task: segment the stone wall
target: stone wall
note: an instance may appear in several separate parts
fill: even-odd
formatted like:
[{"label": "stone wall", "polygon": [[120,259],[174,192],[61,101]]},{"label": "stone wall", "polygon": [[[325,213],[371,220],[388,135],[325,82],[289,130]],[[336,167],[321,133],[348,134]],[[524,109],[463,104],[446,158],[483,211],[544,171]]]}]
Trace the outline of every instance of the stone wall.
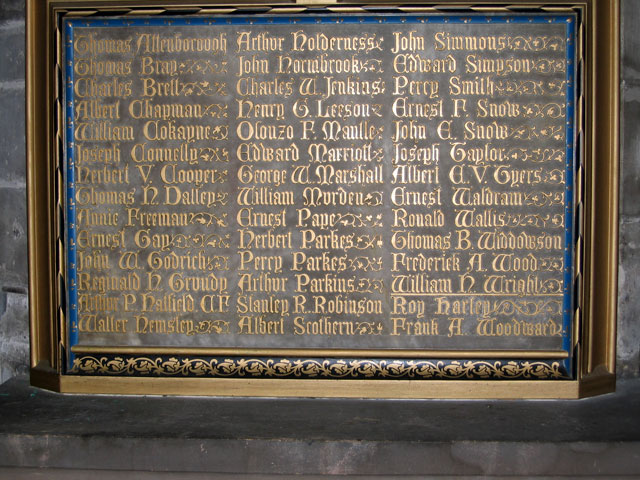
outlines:
[{"label": "stone wall", "polygon": [[[27,240],[24,105],[25,84],[24,79],[24,37],[25,33],[24,0],[0,0],[0,205],[2,209],[0,216],[0,383],[18,374],[26,373],[28,369]],[[621,90],[622,96],[621,145],[620,261],[617,368],[621,377],[640,377],[640,228],[640,54],[640,31],[637,27],[640,23],[640,2],[633,0],[622,0],[622,67]]]},{"label": "stone wall", "polygon": [[640,32],[637,27],[640,17],[640,2],[633,0],[623,0],[621,16],[622,21],[621,84],[621,154],[620,231],[619,276],[617,367],[619,375],[627,377],[640,377],[640,206]]},{"label": "stone wall", "polygon": [[0,5],[0,207],[2,211],[0,215],[0,383],[18,374],[27,373],[29,361],[28,314],[27,287],[28,282],[27,263],[27,226],[25,148],[25,29],[24,0],[1,0]]}]

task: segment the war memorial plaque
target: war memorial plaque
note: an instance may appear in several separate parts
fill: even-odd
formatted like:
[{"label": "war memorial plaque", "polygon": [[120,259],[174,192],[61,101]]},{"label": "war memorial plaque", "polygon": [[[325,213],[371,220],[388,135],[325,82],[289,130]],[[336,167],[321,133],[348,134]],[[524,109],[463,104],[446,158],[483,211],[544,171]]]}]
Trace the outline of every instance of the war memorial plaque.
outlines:
[{"label": "war memorial plaque", "polygon": [[63,374],[70,376],[161,378],[165,377],[390,380],[570,380],[575,378],[575,320],[581,298],[576,291],[580,269],[581,141],[583,82],[581,78],[579,16],[576,12],[482,13],[328,13],[98,16],[62,18],[60,28],[61,153],[59,167],[60,192],[61,324]]}]

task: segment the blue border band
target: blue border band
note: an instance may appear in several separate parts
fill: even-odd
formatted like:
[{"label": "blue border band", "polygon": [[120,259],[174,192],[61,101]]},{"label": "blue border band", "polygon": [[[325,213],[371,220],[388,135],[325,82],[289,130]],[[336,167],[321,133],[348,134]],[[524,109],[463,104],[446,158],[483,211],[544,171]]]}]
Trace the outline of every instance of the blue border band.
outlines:
[{"label": "blue border band", "polygon": [[575,275],[574,254],[575,250],[574,239],[574,204],[573,200],[574,190],[574,170],[577,166],[574,149],[575,76],[575,18],[567,17],[566,22],[567,27],[566,38],[566,57],[567,61],[566,72],[567,87],[566,98],[566,128],[565,139],[566,143],[565,214],[565,241],[564,264],[564,276],[563,327],[565,334],[563,342],[563,349],[569,353],[569,358],[564,363],[568,371],[572,371],[573,364],[572,345],[573,334],[572,329],[574,306],[574,281]]},{"label": "blue border band", "polygon": [[540,14],[498,14],[494,15],[478,14],[456,15],[436,14],[419,16],[399,13],[392,13],[381,15],[373,13],[367,14],[355,14],[348,16],[341,16],[323,13],[317,14],[310,13],[305,15],[258,14],[254,17],[224,15],[213,17],[168,17],[160,16],[141,18],[102,18],[98,19],[86,18],[69,19],[64,21],[71,27],[88,27],[151,26],[192,25],[196,26],[215,25],[274,25],[345,24],[349,25],[370,24],[404,24],[408,23],[439,24],[455,23],[460,24],[571,24],[572,34],[575,21],[575,16]]},{"label": "blue border band", "polygon": [[66,274],[67,300],[67,309],[66,314],[67,322],[68,342],[69,348],[67,352],[68,364],[72,365],[74,358],[70,348],[78,343],[78,332],[72,327],[77,324],[78,315],[77,306],[78,294],[76,264],[77,260],[76,243],[75,175],[74,114],[74,87],[73,64],[73,45],[74,35],[72,22],[65,22],[64,32],[65,36],[66,64],[65,68],[66,76],[65,80],[66,100],[65,104],[66,134],[65,142],[66,148],[64,178],[66,195],[65,204],[67,218],[66,222],[67,226],[66,238],[67,254],[67,270]]}]

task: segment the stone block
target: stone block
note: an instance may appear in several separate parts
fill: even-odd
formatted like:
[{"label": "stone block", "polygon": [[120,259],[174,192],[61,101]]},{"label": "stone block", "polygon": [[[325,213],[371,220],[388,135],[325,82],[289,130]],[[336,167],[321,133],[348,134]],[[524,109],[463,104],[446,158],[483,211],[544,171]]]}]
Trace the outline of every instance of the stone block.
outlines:
[{"label": "stone block", "polygon": [[0,384],[14,376],[27,374],[29,369],[29,337],[28,314],[28,298],[26,294],[8,291],[0,291]]},{"label": "stone block", "polygon": [[636,86],[623,84],[621,95],[622,110],[621,115],[621,139],[620,182],[621,194],[620,214],[628,216],[640,216],[640,210],[640,168],[640,124],[638,120],[640,116],[640,84]]},{"label": "stone block", "polygon": [[0,22],[0,43],[3,47],[0,51],[0,64],[2,67],[0,70],[0,88],[4,81],[24,81],[25,75],[25,24],[23,20],[12,20],[4,23]]},{"label": "stone block", "polygon": [[24,19],[25,15],[25,0],[2,0],[0,3],[0,22],[17,19]]},{"label": "stone block", "polygon": [[619,278],[618,299],[617,371],[620,376],[629,377],[640,377],[640,321],[640,303],[638,299],[638,292],[640,292],[640,218],[627,218],[623,217],[620,226]]},{"label": "stone block", "polygon": [[621,56],[622,70],[621,74],[622,78],[625,82],[636,82],[640,83],[640,57],[638,53],[640,50],[640,37],[637,26],[640,22],[640,3],[636,0],[622,0],[621,5]]},{"label": "stone block", "polygon": [[[24,88],[3,89],[0,82],[0,112],[4,112],[0,117],[0,187],[9,188],[24,188],[26,176],[25,143],[25,103]],[[9,204],[1,203],[6,211]]]},{"label": "stone block", "polygon": [[26,190],[22,188],[0,188],[0,202],[3,212],[0,216],[0,289],[15,288],[25,290],[28,282],[27,261],[27,227],[26,204]]}]

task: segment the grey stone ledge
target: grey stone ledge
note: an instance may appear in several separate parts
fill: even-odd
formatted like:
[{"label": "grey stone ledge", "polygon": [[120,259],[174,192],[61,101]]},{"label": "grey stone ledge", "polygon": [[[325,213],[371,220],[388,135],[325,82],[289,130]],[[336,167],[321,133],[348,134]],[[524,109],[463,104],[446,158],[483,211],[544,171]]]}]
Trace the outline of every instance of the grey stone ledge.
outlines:
[{"label": "grey stone ledge", "polygon": [[14,378],[0,387],[0,467],[82,469],[258,475],[444,475],[569,476],[640,475],[640,380],[620,381],[617,393],[588,399],[569,401],[403,401],[318,399],[215,398],[61,395],[29,387],[25,378]]}]

